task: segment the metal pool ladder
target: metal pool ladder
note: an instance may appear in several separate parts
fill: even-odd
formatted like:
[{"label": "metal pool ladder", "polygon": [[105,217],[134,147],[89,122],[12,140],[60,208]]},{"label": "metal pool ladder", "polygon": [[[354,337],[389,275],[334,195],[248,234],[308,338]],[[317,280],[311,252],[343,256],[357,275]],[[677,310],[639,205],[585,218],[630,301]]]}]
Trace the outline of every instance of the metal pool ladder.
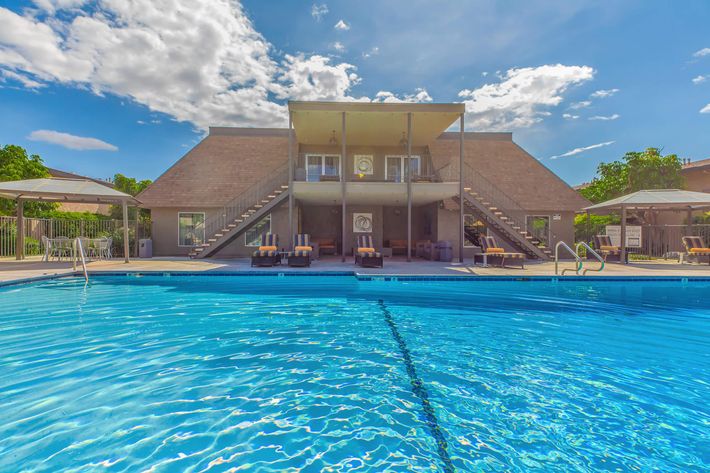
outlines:
[{"label": "metal pool ladder", "polygon": [[[85,282],[88,283],[89,279],[88,278],[88,272],[87,272],[83,246],[80,238],[76,238],[74,241],[74,252],[76,256],[77,248],[79,255],[82,266],[83,272],[85,278]],[[76,257],[73,257],[73,270],[76,271]]]},{"label": "metal pool ladder", "polygon": [[559,249],[560,247],[564,248],[567,252],[573,256],[575,260],[575,268],[566,268],[562,270],[561,275],[564,275],[566,271],[574,271],[578,275],[583,266],[583,262],[576,252],[569,247],[564,241],[558,241],[555,247],[555,274],[557,275],[561,273],[558,272],[559,260]]},{"label": "metal pool ladder", "polygon": [[601,272],[605,266],[605,262],[603,258],[585,242],[578,242],[575,248],[575,253],[579,252],[580,247],[584,247],[586,250],[588,256],[591,252],[591,255],[599,261],[600,265],[597,269],[593,269],[588,268],[583,270],[582,275],[586,275],[587,271],[597,272]]}]

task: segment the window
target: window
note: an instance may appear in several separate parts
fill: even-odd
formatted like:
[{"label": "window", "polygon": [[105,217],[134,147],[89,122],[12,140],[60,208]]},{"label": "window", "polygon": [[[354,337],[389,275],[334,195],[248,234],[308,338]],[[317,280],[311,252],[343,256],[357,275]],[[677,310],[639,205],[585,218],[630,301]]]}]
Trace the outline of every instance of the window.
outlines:
[{"label": "window", "polygon": [[407,156],[386,156],[386,163],[385,176],[386,180],[394,182],[406,182],[406,177],[410,167],[410,163],[411,161],[412,176],[420,175],[420,157],[413,155],[408,159]]},{"label": "window", "polygon": [[337,155],[306,155],[306,177],[308,182],[316,182],[321,180],[321,176],[340,176],[340,157]]},{"label": "window", "polygon": [[526,224],[527,230],[531,235],[539,240],[547,246],[549,242],[550,224],[550,216],[526,216]]},{"label": "window", "polygon": [[485,236],[487,233],[487,229],[484,223],[473,215],[469,214],[464,214],[464,247],[468,247],[481,246],[480,241],[481,236]]},{"label": "window", "polygon": [[194,246],[204,243],[205,239],[205,212],[178,212],[179,223],[178,246]]},{"label": "window", "polygon": [[245,245],[252,247],[257,247],[261,245],[262,234],[263,235],[271,232],[271,214],[264,217],[245,232]]}]

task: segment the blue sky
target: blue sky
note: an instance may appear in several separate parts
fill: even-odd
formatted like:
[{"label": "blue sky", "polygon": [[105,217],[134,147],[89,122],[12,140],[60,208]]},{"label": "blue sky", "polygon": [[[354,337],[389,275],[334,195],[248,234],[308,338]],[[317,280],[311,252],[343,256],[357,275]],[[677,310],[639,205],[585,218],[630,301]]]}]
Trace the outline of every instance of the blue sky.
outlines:
[{"label": "blue sky", "polygon": [[16,143],[41,156],[49,166],[97,177],[108,177],[117,172],[153,180],[199,141],[209,125],[284,126],[284,102],[289,99],[466,102],[468,128],[474,131],[500,130],[513,131],[514,140],[572,185],[591,179],[598,163],[620,158],[626,151],[654,146],[693,160],[710,157],[710,3],[704,0],[670,1],[452,1],[448,2],[398,1],[333,2],[180,0],[107,0],[56,0],[8,1],[0,5],[0,144]]}]

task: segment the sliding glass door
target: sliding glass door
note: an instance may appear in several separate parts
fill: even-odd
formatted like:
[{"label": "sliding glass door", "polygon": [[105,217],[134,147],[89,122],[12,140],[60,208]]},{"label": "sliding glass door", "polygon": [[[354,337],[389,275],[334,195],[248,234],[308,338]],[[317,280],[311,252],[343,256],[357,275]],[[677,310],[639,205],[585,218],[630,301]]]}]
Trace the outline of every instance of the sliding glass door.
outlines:
[{"label": "sliding glass door", "polygon": [[340,175],[340,157],[337,155],[306,155],[306,167],[307,181],[312,182],[320,181],[322,176],[336,177]]},{"label": "sliding glass door", "polygon": [[407,156],[386,156],[386,162],[385,177],[387,181],[398,182],[406,182],[407,173],[409,173],[411,168],[412,177],[420,174],[421,170],[421,161],[419,156],[412,155],[408,160]]}]

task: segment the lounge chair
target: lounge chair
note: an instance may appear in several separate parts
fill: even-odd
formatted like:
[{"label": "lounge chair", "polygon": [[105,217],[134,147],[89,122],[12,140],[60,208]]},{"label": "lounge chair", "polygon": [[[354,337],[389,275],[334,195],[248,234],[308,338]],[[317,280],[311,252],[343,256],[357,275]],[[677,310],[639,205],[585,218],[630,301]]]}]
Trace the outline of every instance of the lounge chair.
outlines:
[{"label": "lounge chair", "polygon": [[709,266],[710,264],[710,248],[706,247],[701,236],[683,236],[682,239],[684,245],[687,253],[688,261],[695,260],[695,262],[700,263],[701,258],[707,258]]},{"label": "lounge chair", "polygon": [[594,235],[594,246],[596,251],[601,255],[605,262],[621,262],[621,248],[612,244],[610,236],[606,235]]},{"label": "lounge chair", "polygon": [[313,249],[310,245],[310,236],[307,234],[296,234],[293,239],[293,250],[287,253],[286,254],[288,261],[288,266],[309,267],[311,263],[311,258]]},{"label": "lounge chair", "polygon": [[359,264],[362,267],[383,267],[383,257],[381,253],[376,251],[375,250],[371,235],[359,235],[357,240],[358,244],[358,248],[354,251],[355,257],[355,264]]},{"label": "lounge chair", "polygon": [[261,245],[258,250],[254,251],[251,260],[251,266],[270,266],[279,265],[281,262],[281,254],[278,250],[278,234],[267,233],[262,235],[261,241]]},{"label": "lounge chair", "polygon": [[498,246],[494,236],[481,236],[480,239],[481,247],[483,252],[474,255],[474,265],[478,256],[480,258],[487,264],[503,267],[508,263],[519,264],[523,270],[526,257],[525,253],[510,252],[506,252],[504,248]]}]

